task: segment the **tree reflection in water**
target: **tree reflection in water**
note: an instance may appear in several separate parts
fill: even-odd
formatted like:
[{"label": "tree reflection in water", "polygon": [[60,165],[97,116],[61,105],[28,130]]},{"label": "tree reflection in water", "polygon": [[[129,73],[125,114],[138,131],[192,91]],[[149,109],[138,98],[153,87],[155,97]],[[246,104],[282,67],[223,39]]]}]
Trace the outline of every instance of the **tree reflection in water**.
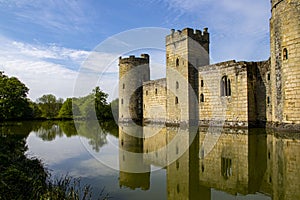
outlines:
[{"label": "tree reflection in water", "polygon": [[113,133],[116,138],[118,136],[117,132],[117,126],[112,122],[101,123],[100,125],[98,121],[80,121],[76,122],[72,121],[47,121],[39,123],[39,127],[35,131],[36,135],[40,138],[45,141],[52,141],[57,137],[61,137],[65,136],[68,137],[77,136],[81,136],[89,140],[89,143],[96,152],[99,152],[101,147],[107,144],[107,134]]}]

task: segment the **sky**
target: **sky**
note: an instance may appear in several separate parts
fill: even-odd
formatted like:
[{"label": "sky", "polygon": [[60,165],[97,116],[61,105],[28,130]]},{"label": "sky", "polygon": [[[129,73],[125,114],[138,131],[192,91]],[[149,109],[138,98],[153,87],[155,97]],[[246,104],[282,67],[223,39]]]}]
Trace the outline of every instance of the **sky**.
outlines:
[{"label": "sky", "polygon": [[[269,45],[269,34],[270,0],[264,0],[117,0],[0,0],[0,70],[9,76],[14,76],[20,79],[30,89],[28,97],[34,101],[44,94],[52,94],[65,99],[69,97],[87,95],[96,84],[109,94],[109,101],[117,97],[118,73],[117,61],[119,56],[134,54],[138,55],[143,52],[151,54],[151,79],[161,78],[165,76],[165,64],[164,38],[171,29],[180,30],[187,27],[203,30],[207,26],[210,33],[210,53],[211,63],[215,63],[230,60],[256,61],[268,59],[270,54]],[[128,33],[135,42],[143,40],[156,41],[161,44],[146,47],[142,49],[132,48],[124,48],[128,51],[120,51],[120,47],[131,45],[125,43]],[[111,51],[108,47],[114,47],[115,51]],[[159,29],[159,33],[154,32]]]}]

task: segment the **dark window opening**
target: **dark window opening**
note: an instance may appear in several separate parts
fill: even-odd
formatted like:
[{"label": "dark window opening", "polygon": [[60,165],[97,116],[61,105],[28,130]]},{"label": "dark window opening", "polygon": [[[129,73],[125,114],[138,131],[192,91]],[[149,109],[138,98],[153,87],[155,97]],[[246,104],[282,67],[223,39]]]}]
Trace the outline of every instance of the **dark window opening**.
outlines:
[{"label": "dark window opening", "polygon": [[146,95],[148,95],[148,91],[146,91]]},{"label": "dark window opening", "polygon": [[176,89],[179,89],[179,84],[177,80],[176,83]]},{"label": "dark window opening", "polygon": [[179,58],[177,58],[176,61],[176,67],[180,66],[179,65]]},{"label": "dark window opening", "polygon": [[125,84],[123,84],[123,89],[125,89]]},{"label": "dark window opening", "polygon": [[201,87],[204,87],[204,82],[205,81],[201,80]]},{"label": "dark window opening", "polygon": [[221,96],[231,96],[231,83],[230,79],[226,76],[223,76],[221,80],[220,86],[220,90]]},{"label": "dark window opening", "polygon": [[270,97],[267,97],[267,104],[270,104]]},{"label": "dark window opening", "polygon": [[204,95],[202,93],[200,96],[200,102],[204,102]]},{"label": "dark window opening", "polygon": [[204,171],[204,165],[202,163],[201,170],[203,173]]},{"label": "dark window opening", "polygon": [[270,78],[270,73],[268,73],[267,75],[267,79],[269,82]]},{"label": "dark window opening", "polygon": [[123,99],[121,99],[121,104],[123,104]]},{"label": "dark window opening", "polygon": [[157,94],[157,87],[155,90],[155,94]]},{"label": "dark window opening", "polygon": [[287,60],[288,58],[288,52],[287,48],[284,48],[283,51],[283,60]]},{"label": "dark window opening", "polygon": [[176,147],[176,155],[178,155],[179,151],[179,149],[177,145]]},{"label": "dark window opening", "polygon": [[179,169],[179,162],[180,161],[176,160],[176,169]]},{"label": "dark window opening", "polygon": [[178,104],[178,97],[175,97],[175,104]]},{"label": "dark window opening", "polygon": [[222,157],[221,160],[221,170],[222,176],[226,179],[228,179],[231,175],[232,177],[232,161],[231,159]]}]

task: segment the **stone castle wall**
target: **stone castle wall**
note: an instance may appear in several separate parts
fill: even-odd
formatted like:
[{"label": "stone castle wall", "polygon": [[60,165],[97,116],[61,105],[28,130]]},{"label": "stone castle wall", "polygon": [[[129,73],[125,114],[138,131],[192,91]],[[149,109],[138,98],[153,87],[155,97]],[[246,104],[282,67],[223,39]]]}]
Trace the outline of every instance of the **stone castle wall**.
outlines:
[{"label": "stone castle wall", "polygon": [[[181,31],[171,30],[171,34],[166,36],[166,79],[159,80],[143,83],[150,80],[149,55],[143,55],[139,58],[132,56],[128,58],[120,58],[120,83],[119,91],[120,107],[119,111],[120,121],[129,121],[126,119],[140,120],[156,122],[165,122],[169,124],[177,124],[200,120],[200,125],[222,125],[236,127],[243,127],[263,125],[286,129],[299,130],[300,126],[300,7],[299,0],[271,0],[272,8],[272,16],[270,20],[270,40],[271,56],[269,60],[261,62],[240,62],[230,61],[209,65],[209,34],[206,27],[203,31],[186,28]],[[148,90],[148,96],[142,89]]]},{"label": "stone castle wall", "polygon": [[271,80],[272,94],[271,98],[272,110],[272,118],[268,121],[283,123],[300,123],[300,5],[299,0],[272,0],[272,16],[270,21],[271,53]]},{"label": "stone castle wall", "polygon": [[[220,121],[225,121],[227,125],[232,126],[248,126],[248,110],[247,106],[248,104],[247,67],[246,63],[242,62],[229,61],[222,63],[200,67],[199,68],[199,114],[200,124],[204,125],[208,125],[211,120]],[[222,77],[226,76],[228,81],[230,81],[230,95],[228,94],[221,94],[221,87]]]},{"label": "stone castle wall", "polygon": [[167,79],[166,77],[167,87],[167,123],[174,123],[187,122],[198,118],[197,96],[198,92],[198,85],[197,66],[200,66],[209,64],[209,34],[205,28],[203,32],[187,28],[180,31],[176,31],[172,30],[172,33],[166,37],[166,71]]},{"label": "stone castle wall", "polygon": [[150,122],[165,123],[166,119],[166,92],[167,94],[166,87],[166,79],[160,79],[158,80],[145,82],[143,86],[143,116],[144,122]]},{"label": "stone castle wall", "polygon": [[143,54],[139,57],[131,56],[127,58],[119,57],[119,121],[130,121],[132,120],[137,121],[141,121],[143,117],[143,90],[142,86],[145,81],[149,81],[150,79],[149,57],[147,54]]}]

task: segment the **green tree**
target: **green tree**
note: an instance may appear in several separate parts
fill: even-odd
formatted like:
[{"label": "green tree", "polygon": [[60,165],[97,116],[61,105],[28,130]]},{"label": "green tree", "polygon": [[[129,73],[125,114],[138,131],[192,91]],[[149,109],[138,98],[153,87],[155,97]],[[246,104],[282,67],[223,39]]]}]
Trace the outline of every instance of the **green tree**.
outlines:
[{"label": "green tree", "polygon": [[29,89],[22,82],[15,77],[9,77],[5,75],[4,76],[4,72],[0,71],[0,119],[12,119],[28,117],[28,116],[31,111],[29,104],[29,99],[28,101],[27,96]]},{"label": "green tree", "polygon": [[111,110],[110,106],[108,105],[107,100],[108,94],[104,93],[98,86],[93,90],[93,92],[95,99],[95,105],[96,115],[98,120],[105,120],[112,119]]},{"label": "green tree", "polygon": [[60,109],[61,108],[63,103],[63,99],[59,98],[58,100],[54,95],[50,94],[47,94],[37,99],[37,102],[41,111],[42,111],[42,117],[50,118],[54,118],[57,117],[58,114]]},{"label": "green tree", "polygon": [[96,119],[96,117],[99,121],[103,121],[112,119],[112,116],[110,106],[107,102],[107,100],[108,94],[107,94],[100,89],[101,88],[97,86],[92,92],[91,94],[87,96],[84,104],[82,104],[84,107],[84,112],[86,116],[87,119]]},{"label": "green tree", "polygon": [[73,118],[73,116],[76,117],[74,116],[78,116],[80,115],[80,111],[78,106],[73,102],[73,99],[69,98],[67,98],[67,99],[63,104],[59,112],[59,117],[64,118]]}]

